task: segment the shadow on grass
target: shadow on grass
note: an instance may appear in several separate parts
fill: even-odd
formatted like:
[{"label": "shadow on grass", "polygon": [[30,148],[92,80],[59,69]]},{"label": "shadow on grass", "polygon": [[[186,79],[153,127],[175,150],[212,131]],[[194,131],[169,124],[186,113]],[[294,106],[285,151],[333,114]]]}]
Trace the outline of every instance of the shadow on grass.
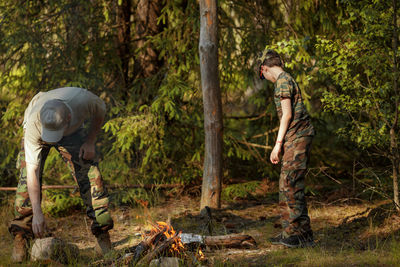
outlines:
[{"label": "shadow on grass", "polygon": [[338,251],[336,250],[348,249],[358,251],[372,250],[380,248],[384,248],[392,241],[396,241],[400,240],[400,218],[394,209],[392,204],[383,204],[373,208],[366,208],[363,212],[344,218],[341,224],[336,227],[328,227],[315,232],[315,236],[317,237],[319,246],[327,250]]}]

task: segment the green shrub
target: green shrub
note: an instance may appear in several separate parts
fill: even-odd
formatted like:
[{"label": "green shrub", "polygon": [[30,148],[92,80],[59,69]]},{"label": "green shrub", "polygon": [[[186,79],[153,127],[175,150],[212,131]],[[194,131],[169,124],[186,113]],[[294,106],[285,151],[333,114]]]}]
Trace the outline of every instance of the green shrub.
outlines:
[{"label": "green shrub", "polygon": [[83,201],[79,196],[71,196],[69,190],[57,191],[53,190],[45,191],[46,203],[44,207],[44,212],[54,217],[60,217],[68,215],[77,210],[81,210],[84,206]]},{"label": "green shrub", "polygon": [[222,199],[228,201],[232,201],[236,199],[237,198],[254,198],[254,193],[261,183],[260,181],[252,181],[250,182],[243,183],[237,184],[233,184],[226,187],[222,190]]}]

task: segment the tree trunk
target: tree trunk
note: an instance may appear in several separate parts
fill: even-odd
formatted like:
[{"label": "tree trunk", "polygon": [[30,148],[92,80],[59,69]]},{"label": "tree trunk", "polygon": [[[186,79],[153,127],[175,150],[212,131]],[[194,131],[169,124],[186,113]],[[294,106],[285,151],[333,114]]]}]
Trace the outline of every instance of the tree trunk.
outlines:
[{"label": "tree trunk", "polygon": [[117,38],[118,36],[117,51],[118,55],[121,61],[121,67],[122,85],[125,90],[127,90],[129,86],[129,80],[130,82],[129,73],[129,63],[131,55],[130,56],[131,28],[131,22],[130,20],[132,12],[132,7],[131,0],[123,0],[120,5],[117,5],[117,17],[116,19],[118,27],[118,33]]},{"label": "tree trunk", "polygon": [[155,74],[163,63],[158,58],[158,54],[156,50],[147,43],[147,37],[156,35],[161,32],[164,26],[162,23],[157,23],[158,18],[164,5],[162,0],[140,0],[137,6],[135,18],[136,25],[135,32],[136,48],[139,52],[135,60],[134,71],[136,78],[145,78]]},{"label": "tree trunk", "polygon": [[392,158],[393,172],[393,184],[394,202],[398,211],[400,211],[399,192],[398,185],[399,163],[399,156],[397,140],[396,135],[399,113],[399,104],[398,81],[398,68],[397,63],[398,38],[397,15],[397,0],[393,0],[393,32],[392,47],[394,55],[393,56],[393,89],[395,93],[395,118],[392,126],[390,130],[390,149]]},{"label": "tree trunk", "polygon": [[213,208],[220,208],[221,183],[222,177],[222,142],[223,132],[222,109],[218,70],[218,29],[217,6],[217,0],[200,0],[200,35],[199,48],[200,60],[201,84],[203,95],[204,117],[205,141],[205,150],[202,189],[201,204],[201,210],[206,206]]}]

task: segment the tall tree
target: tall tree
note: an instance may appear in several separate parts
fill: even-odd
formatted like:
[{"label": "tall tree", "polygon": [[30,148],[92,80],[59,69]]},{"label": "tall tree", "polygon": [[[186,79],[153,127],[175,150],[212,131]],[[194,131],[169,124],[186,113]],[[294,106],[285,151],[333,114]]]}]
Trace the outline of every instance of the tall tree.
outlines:
[{"label": "tall tree", "polygon": [[217,0],[200,0],[200,39],[199,44],[201,84],[203,95],[204,117],[205,141],[205,150],[202,187],[201,202],[201,210],[206,206],[214,208],[220,208],[221,183],[222,179],[222,151],[223,129],[222,113],[221,94],[219,82],[218,65],[218,33]]},{"label": "tall tree", "polygon": [[136,25],[135,40],[137,39],[136,48],[139,52],[134,65],[134,72],[137,78],[145,78],[150,76],[156,74],[160,67],[162,62],[159,59],[157,51],[150,45],[149,38],[154,36],[162,31],[164,24],[157,22],[164,4],[164,0],[156,0],[152,1],[148,0],[140,0],[136,9],[135,21]]},{"label": "tall tree", "polygon": [[129,65],[131,54],[130,55],[131,50],[130,45],[131,47],[131,23],[132,5],[131,0],[125,0],[121,1],[118,1],[117,8],[116,21],[118,26],[117,37],[117,52],[119,57],[121,61],[121,72],[120,76],[122,76],[122,87],[126,90],[128,89],[130,82],[130,69]]},{"label": "tall tree", "polygon": [[398,68],[397,52],[398,50],[398,37],[397,14],[397,0],[393,0],[392,4],[393,12],[393,31],[392,40],[393,62],[393,89],[395,101],[394,120],[390,128],[390,150],[392,159],[393,173],[393,182],[394,202],[398,211],[400,211],[399,191],[398,186],[399,165],[400,157],[398,149],[398,145],[397,140],[396,131],[398,131],[399,111],[399,100],[398,81],[399,77]]}]

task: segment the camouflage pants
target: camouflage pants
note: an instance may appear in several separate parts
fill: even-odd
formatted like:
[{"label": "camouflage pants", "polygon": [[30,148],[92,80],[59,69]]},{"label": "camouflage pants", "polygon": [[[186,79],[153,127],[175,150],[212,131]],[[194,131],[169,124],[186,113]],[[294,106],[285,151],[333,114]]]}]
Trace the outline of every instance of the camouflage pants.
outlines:
[{"label": "camouflage pants", "polygon": [[305,186],[305,176],[307,169],[307,165],[311,148],[312,136],[308,136],[304,137],[299,137],[293,140],[286,141],[284,144],[283,151],[282,165],[279,186],[279,203],[283,235],[286,237],[293,235],[301,234],[311,230],[310,221],[304,192]]},{"label": "camouflage pants", "polygon": [[[86,212],[88,216],[92,221],[91,230],[94,235],[98,235],[113,228],[113,223],[108,208],[109,201],[107,191],[103,184],[102,178],[96,161],[87,161],[79,158],[79,151],[82,144],[86,137],[82,130],[80,130],[69,136],[64,137],[56,144],[52,145],[44,144],[41,153],[41,162],[39,174],[40,187],[42,184],[42,175],[45,161],[47,157],[51,147],[53,147],[59,152],[78,185],[79,186],[80,194],[86,207]],[[22,139],[20,152],[18,156],[17,166],[20,170],[19,182],[16,194],[14,212],[15,217],[10,224],[9,231],[14,235],[20,231],[28,238],[33,238],[32,225],[32,220],[33,214],[27,188],[27,175],[25,158],[24,143]]]}]

